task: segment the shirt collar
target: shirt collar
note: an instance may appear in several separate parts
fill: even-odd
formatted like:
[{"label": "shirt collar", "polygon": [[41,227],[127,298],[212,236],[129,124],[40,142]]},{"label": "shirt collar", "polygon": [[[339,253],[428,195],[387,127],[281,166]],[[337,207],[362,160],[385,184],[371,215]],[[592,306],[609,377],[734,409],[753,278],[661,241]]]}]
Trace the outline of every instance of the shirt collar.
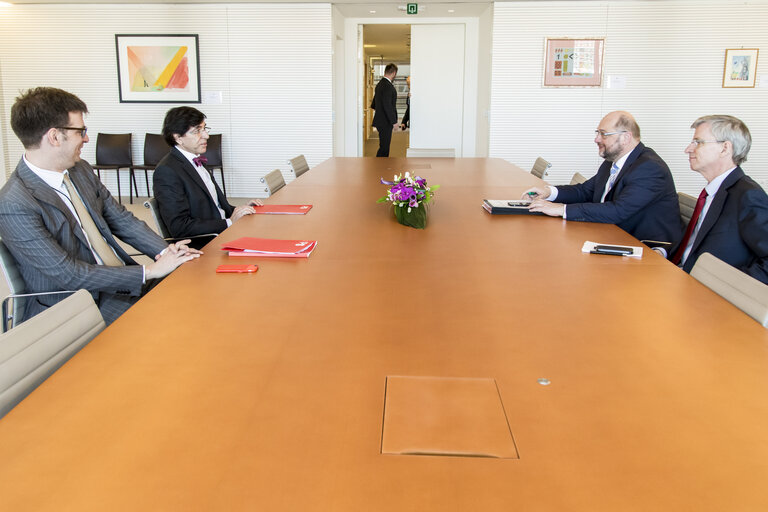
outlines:
[{"label": "shirt collar", "polygon": [[47,184],[55,189],[60,189],[62,185],[64,173],[69,171],[60,172],[43,169],[34,165],[27,159],[25,154],[23,160],[27,167]]},{"label": "shirt collar", "polygon": [[182,154],[182,155],[186,157],[193,167],[197,168],[197,166],[193,161],[193,159],[199,156],[191,153],[183,149],[179,146],[178,145],[174,147]]},{"label": "shirt collar", "polygon": [[617,166],[619,172],[620,172],[629,156],[632,152],[633,151],[630,151],[612,163]]},{"label": "shirt collar", "polygon": [[736,168],[736,166],[718,176],[715,178],[704,187],[707,192],[707,196],[710,197],[714,196],[718,191],[722,184],[725,180]]}]

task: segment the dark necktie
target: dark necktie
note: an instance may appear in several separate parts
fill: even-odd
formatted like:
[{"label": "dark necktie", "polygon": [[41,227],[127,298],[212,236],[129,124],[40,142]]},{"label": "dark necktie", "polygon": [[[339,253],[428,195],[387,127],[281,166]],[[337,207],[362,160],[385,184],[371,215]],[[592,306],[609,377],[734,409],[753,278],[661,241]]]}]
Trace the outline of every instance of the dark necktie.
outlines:
[{"label": "dark necktie", "polygon": [[204,166],[208,161],[206,157],[204,156],[199,156],[194,158],[193,157],[193,161],[194,165],[199,166]]},{"label": "dark necktie", "polygon": [[707,195],[706,189],[703,189],[699,196],[694,210],[682,241],[671,261],[676,265],[679,264],[688,245],[693,232],[698,222],[699,217],[706,201]]}]

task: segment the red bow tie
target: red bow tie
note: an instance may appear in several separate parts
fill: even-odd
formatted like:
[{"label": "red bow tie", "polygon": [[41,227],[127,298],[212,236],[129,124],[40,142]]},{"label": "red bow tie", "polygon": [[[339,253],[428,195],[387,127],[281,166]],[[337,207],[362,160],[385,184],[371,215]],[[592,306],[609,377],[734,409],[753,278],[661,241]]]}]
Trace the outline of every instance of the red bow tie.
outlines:
[{"label": "red bow tie", "polygon": [[194,158],[193,157],[193,161],[194,165],[199,166],[204,166],[208,161],[206,157],[204,156],[199,156]]}]

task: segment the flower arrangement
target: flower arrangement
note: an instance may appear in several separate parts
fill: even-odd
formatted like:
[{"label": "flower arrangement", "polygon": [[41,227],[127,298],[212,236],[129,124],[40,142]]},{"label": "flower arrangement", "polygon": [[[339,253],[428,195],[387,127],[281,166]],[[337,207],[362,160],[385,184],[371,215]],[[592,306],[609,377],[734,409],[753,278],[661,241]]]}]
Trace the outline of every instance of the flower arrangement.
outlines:
[{"label": "flower arrangement", "polygon": [[435,191],[440,185],[428,187],[425,179],[418,176],[412,176],[408,171],[402,175],[395,175],[393,181],[387,181],[382,178],[381,183],[391,186],[386,196],[378,199],[377,203],[391,202],[398,222],[405,225],[420,229],[424,229],[426,225],[426,206],[432,201]]}]

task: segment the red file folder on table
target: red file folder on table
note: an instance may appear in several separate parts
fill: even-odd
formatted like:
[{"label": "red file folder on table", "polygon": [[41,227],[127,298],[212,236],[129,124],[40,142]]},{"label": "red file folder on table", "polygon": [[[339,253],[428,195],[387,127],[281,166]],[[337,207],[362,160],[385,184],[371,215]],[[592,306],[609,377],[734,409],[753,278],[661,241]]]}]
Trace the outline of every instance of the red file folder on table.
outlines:
[{"label": "red file folder on table", "polygon": [[230,256],[271,257],[279,257],[308,258],[315,247],[318,241],[300,240],[286,240],[243,237],[238,239],[224,244],[221,249],[227,251]]},{"label": "red file folder on table", "polygon": [[300,215],[306,214],[312,207],[312,205],[308,205],[266,205],[253,207],[256,214],[277,214]]}]

